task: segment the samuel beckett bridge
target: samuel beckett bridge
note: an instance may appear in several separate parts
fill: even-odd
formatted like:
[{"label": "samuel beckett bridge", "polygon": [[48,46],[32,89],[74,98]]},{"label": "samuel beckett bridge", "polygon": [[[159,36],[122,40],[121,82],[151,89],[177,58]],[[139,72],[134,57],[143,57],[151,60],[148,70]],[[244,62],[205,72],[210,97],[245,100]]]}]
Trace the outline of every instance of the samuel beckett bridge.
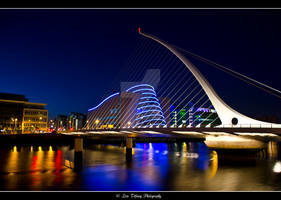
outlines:
[{"label": "samuel beckett bridge", "polygon": [[197,62],[200,61],[236,77],[273,95],[280,98],[281,91],[278,90],[202,57],[168,43],[152,35],[142,32],[139,27],[138,32],[141,36],[140,47],[134,51],[134,56],[129,59],[128,63],[132,66],[131,71],[128,70],[128,76],[129,82],[120,82],[120,92],[115,92],[107,96],[97,105],[89,109],[87,121],[83,129],[65,134],[96,139],[109,139],[116,140],[119,138],[127,138],[127,142],[129,146],[133,139],[156,141],[175,140],[179,139],[190,140],[203,140],[210,147],[218,145],[224,145],[228,142],[234,144],[233,148],[256,148],[264,146],[264,141],[273,139],[280,140],[281,130],[281,124],[267,122],[251,118],[235,110],[222,100],[208,81],[193,63],[186,55],[188,55]]}]

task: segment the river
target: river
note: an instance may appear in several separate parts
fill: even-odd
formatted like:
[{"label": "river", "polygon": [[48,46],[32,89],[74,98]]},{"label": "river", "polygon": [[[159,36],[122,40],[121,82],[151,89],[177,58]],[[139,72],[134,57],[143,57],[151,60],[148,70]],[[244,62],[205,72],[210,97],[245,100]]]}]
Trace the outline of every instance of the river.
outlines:
[{"label": "river", "polygon": [[0,190],[3,191],[281,191],[281,158],[280,143],[269,142],[268,149],[256,152],[250,151],[232,152],[210,149],[206,146],[204,142],[184,142],[182,143],[136,143],[133,149],[133,157],[131,162],[126,161],[126,152],[125,147],[117,145],[109,145],[97,144],[85,145],[82,158],[82,169],[76,170],[75,156],[73,146],[61,146],[57,145],[37,146],[30,146],[10,145],[0,148]]}]

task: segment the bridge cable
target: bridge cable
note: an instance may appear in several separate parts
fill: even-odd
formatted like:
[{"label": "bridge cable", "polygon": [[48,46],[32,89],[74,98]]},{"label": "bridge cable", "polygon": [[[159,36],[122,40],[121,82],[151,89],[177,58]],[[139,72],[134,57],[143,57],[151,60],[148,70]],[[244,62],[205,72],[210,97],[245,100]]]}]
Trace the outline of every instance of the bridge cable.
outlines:
[{"label": "bridge cable", "polygon": [[[193,57],[214,67],[229,74],[254,86],[266,92],[279,98],[281,98],[281,96],[263,88],[262,87],[255,84],[249,81],[247,81],[250,80],[263,86],[270,89],[275,91],[281,94],[281,91],[271,87],[267,85],[253,79],[235,71],[227,68],[210,60],[207,59],[181,48],[174,45],[171,45],[178,49],[187,53]],[[244,79],[249,79],[247,80]],[[241,78],[242,77],[244,78]]]}]

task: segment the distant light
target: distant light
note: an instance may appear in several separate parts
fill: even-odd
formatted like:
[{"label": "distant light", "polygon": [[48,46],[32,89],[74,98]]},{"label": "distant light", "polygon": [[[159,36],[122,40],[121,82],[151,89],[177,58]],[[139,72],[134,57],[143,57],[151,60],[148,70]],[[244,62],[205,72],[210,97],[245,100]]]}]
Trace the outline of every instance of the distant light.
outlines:
[{"label": "distant light", "polygon": [[138,30],[139,34],[141,32],[141,28],[139,26]]},{"label": "distant light", "polygon": [[280,173],[281,171],[281,162],[279,161],[277,162],[276,162],[273,168],[273,172],[278,173]]}]

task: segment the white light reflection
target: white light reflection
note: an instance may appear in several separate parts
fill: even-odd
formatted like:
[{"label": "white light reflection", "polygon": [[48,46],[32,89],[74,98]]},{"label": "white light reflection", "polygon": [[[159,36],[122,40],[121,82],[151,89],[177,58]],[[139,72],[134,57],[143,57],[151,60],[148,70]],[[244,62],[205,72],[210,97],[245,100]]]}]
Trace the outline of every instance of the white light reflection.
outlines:
[{"label": "white light reflection", "polygon": [[277,162],[276,162],[273,168],[273,172],[278,173],[280,173],[281,171],[281,162],[279,161]]},{"label": "white light reflection", "polygon": [[148,160],[153,160],[153,150],[152,143],[149,143],[149,147],[148,152],[149,152],[148,155]]}]

